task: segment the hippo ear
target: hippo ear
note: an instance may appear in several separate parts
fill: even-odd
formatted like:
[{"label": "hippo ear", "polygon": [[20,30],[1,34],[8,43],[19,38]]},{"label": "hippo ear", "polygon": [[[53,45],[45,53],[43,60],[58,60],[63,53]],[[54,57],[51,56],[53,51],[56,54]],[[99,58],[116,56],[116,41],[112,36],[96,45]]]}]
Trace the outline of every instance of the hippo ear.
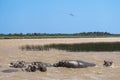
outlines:
[{"label": "hippo ear", "polygon": [[111,61],[111,65],[113,62],[114,61]]},{"label": "hippo ear", "polygon": [[11,62],[10,65],[13,65],[13,62]]},{"label": "hippo ear", "polygon": [[104,62],[105,63],[106,63],[105,59]]},{"label": "hippo ear", "polygon": [[108,62],[104,60],[104,64],[102,65],[106,65],[107,63]]}]

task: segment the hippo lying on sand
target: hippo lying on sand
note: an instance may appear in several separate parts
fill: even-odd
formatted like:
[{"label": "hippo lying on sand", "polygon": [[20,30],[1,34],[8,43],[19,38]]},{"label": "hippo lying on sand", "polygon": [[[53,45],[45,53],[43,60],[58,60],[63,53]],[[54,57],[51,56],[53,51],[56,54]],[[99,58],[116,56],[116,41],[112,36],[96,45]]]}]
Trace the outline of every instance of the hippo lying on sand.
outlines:
[{"label": "hippo lying on sand", "polygon": [[[28,65],[25,70],[29,72],[34,72],[34,71],[38,70],[43,72],[47,71],[47,67],[52,67],[52,65],[48,63],[40,62],[32,62],[31,65]],[[32,70],[33,71],[31,71],[31,70]]]},{"label": "hippo lying on sand", "polygon": [[44,72],[45,72],[47,71],[47,67],[45,65],[41,64],[33,65],[34,64],[30,64],[28,65],[24,68],[21,70],[29,72],[34,72],[38,70]]},{"label": "hippo lying on sand", "polygon": [[18,68],[22,68],[26,66],[24,65],[28,64],[24,61],[15,61],[10,63],[10,67]]},{"label": "hippo lying on sand", "polygon": [[59,62],[52,65],[55,67],[61,67],[74,68],[83,68],[96,66],[96,64],[95,63],[91,63],[79,60],[61,60],[63,61],[59,61]]},{"label": "hippo lying on sand", "polygon": [[23,71],[31,72],[35,72],[37,70],[44,72],[47,71],[47,67],[51,67],[52,65],[48,63],[40,62],[31,62],[19,61],[15,61],[17,62],[12,62],[10,63],[10,67],[18,68],[22,68]]},{"label": "hippo lying on sand", "polygon": [[10,67],[19,68],[27,67],[25,66],[29,64],[36,65],[43,65],[47,67],[51,67],[52,65],[48,63],[42,62],[31,62],[19,61],[15,61],[10,63]]},{"label": "hippo lying on sand", "polygon": [[107,67],[110,66],[112,66],[113,62],[111,61],[105,61],[104,59],[104,64],[103,65]]},{"label": "hippo lying on sand", "polygon": [[43,65],[47,67],[51,67],[53,66],[49,63],[41,62],[32,62],[32,65]]}]

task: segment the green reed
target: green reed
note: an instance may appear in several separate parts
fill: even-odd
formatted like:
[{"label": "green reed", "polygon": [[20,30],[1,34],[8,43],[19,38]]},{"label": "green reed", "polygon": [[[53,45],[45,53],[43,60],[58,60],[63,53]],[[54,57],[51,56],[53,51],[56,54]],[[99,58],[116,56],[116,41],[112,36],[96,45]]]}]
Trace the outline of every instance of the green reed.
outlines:
[{"label": "green reed", "polygon": [[22,50],[33,51],[39,51],[48,50],[52,49],[63,50],[71,52],[76,52],[85,51],[89,52],[87,51],[120,51],[120,42],[101,42],[97,43],[82,43],[68,44],[56,44],[42,45],[44,46],[38,45],[27,45],[20,47]]}]

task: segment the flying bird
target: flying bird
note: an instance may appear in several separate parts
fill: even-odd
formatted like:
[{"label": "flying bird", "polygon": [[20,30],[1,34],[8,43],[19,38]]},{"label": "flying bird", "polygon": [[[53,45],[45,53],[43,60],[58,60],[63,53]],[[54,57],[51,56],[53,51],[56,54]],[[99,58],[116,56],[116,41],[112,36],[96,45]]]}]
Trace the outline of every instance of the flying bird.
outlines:
[{"label": "flying bird", "polygon": [[68,15],[73,16],[75,15],[71,13]]}]

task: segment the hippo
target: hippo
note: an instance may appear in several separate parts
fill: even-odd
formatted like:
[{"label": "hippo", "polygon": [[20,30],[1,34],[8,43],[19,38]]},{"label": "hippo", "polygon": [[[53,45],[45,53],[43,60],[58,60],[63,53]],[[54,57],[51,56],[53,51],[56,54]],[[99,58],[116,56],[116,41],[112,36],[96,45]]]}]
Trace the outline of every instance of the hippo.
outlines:
[{"label": "hippo", "polygon": [[42,64],[39,64],[35,63],[37,64],[33,63],[35,64],[30,64],[26,66],[26,67],[21,70],[23,71],[30,72],[34,72],[38,70],[42,72],[46,72],[47,70],[46,65]]},{"label": "hippo", "polygon": [[49,63],[41,62],[32,62],[33,65],[43,65],[47,67],[51,67],[53,66]]},{"label": "hippo", "polygon": [[34,71],[38,70],[42,72],[43,72],[47,71],[47,67],[51,67],[52,65],[48,63],[40,62],[32,62],[18,61],[14,61],[16,62],[11,62],[10,65],[10,67],[19,68],[23,69],[22,70],[22,71],[31,72],[36,72]]},{"label": "hippo", "polygon": [[80,68],[93,67],[97,65],[94,63],[87,62],[79,60],[61,60],[63,61],[59,61],[59,62],[52,65],[55,67],[61,67],[74,68]]},{"label": "hippo", "polygon": [[35,72],[37,70],[36,66],[30,64],[26,66],[27,67],[22,68],[22,71],[31,72]]},{"label": "hippo", "polygon": [[113,62],[111,61],[105,61],[104,59],[104,64],[103,65],[107,67],[110,66],[112,66]]},{"label": "hippo", "polygon": [[10,63],[10,67],[18,68],[22,68],[25,67],[26,63],[25,61],[15,61]]},{"label": "hippo", "polygon": [[52,65],[48,63],[42,62],[31,62],[19,61],[15,61],[10,63],[10,67],[18,68],[22,68],[26,66],[28,64],[37,65],[41,64],[47,67],[51,67]]},{"label": "hippo", "polygon": [[32,62],[32,65],[36,66],[36,70],[37,69],[43,72],[47,71],[47,67],[52,67],[52,65],[48,63],[40,62]]}]

